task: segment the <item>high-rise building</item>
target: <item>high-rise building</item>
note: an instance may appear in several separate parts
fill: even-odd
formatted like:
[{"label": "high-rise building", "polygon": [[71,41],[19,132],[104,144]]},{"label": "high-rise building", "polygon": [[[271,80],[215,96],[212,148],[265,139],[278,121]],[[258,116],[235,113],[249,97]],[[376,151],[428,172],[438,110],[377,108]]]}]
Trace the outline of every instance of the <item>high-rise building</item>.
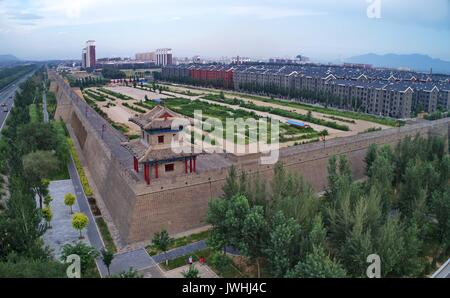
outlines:
[{"label": "high-rise building", "polygon": [[87,62],[87,49],[85,48],[83,48],[82,53],[82,61],[81,66],[84,70],[86,68]]},{"label": "high-rise building", "polygon": [[94,68],[96,64],[96,52],[95,41],[93,40],[88,40],[86,43],[86,68]]},{"label": "high-rise building", "polygon": [[155,52],[148,52],[144,53],[139,53],[135,54],[135,60],[139,61],[148,62],[154,62],[156,61],[156,57]]},{"label": "high-rise building", "polygon": [[168,48],[162,48],[156,50],[156,64],[159,66],[171,65],[173,64],[172,53],[172,49]]}]

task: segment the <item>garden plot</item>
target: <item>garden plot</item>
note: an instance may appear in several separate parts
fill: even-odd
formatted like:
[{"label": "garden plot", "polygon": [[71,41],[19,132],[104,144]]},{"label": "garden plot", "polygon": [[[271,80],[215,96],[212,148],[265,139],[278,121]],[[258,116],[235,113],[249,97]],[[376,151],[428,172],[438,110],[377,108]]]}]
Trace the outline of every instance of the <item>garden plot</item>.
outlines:
[{"label": "garden plot", "polygon": [[[329,109],[330,114],[311,111],[311,115],[316,118],[327,121],[333,121],[342,125],[346,125],[351,129],[348,131],[343,131],[325,127],[321,128],[315,124],[304,122],[310,125],[317,130],[327,129],[329,133],[328,139],[336,137],[344,137],[359,134],[375,128],[384,129],[390,128],[390,126],[369,121],[342,116],[337,116],[333,115],[333,109]],[[255,104],[262,107],[267,107],[276,108],[301,114],[306,115],[310,110],[306,108],[308,104],[302,104],[306,107],[304,108],[292,102],[271,100],[267,98],[248,94],[230,91],[224,91],[225,96],[229,99],[235,98],[246,102]],[[163,86],[169,86],[171,90],[181,93],[189,91],[196,93],[200,93],[218,95],[219,91],[214,89],[198,87],[192,87],[181,85],[168,84]],[[196,99],[199,97],[189,97],[192,99]],[[311,106],[311,110],[315,108]]]},{"label": "garden plot", "polygon": [[117,86],[113,87],[106,87],[104,88],[114,92],[120,93],[133,98],[140,101],[145,99],[145,95],[147,98],[151,100],[158,99],[162,99],[170,97],[170,96],[165,95],[150,91],[139,89],[141,88],[136,88],[124,86]]}]

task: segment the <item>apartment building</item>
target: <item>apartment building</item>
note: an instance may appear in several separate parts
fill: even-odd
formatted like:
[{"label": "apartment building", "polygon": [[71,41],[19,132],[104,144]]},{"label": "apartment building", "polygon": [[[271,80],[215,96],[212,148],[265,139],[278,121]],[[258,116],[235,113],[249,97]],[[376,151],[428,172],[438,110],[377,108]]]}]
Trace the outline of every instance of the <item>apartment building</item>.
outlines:
[{"label": "apartment building", "polygon": [[408,118],[415,109],[420,108],[427,112],[432,113],[438,108],[449,111],[450,105],[450,82],[448,76],[418,73],[388,69],[366,68],[352,66],[348,67],[329,65],[284,65],[264,64],[224,66],[191,64],[174,67],[163,67],[163,75],[165,79],[187,78],[199,82],[205,82],[224,77],[218,73],[225,69],[228,73],[226,88],[233,88],[237,90],[278,95],[301,100],[308,98],[314,102],[336,107],[364,112],[376,115],[398,118]]}]

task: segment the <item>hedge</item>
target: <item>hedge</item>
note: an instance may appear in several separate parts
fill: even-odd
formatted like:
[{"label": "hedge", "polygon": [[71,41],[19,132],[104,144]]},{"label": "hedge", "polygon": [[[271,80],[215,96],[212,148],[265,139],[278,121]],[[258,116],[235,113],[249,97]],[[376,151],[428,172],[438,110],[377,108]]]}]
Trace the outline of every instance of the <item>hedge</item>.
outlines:
[{"label": "hedge", "polygon": [[93,196],[93,192],[90,186],[87,178],[84,171],[73,143],[71,139],[69,138],[68,137],[68,142],[70,149],[71,154],[73,158],[75,165],[79,175],[80,179],[84,192],[87,197],[91,197]]}]

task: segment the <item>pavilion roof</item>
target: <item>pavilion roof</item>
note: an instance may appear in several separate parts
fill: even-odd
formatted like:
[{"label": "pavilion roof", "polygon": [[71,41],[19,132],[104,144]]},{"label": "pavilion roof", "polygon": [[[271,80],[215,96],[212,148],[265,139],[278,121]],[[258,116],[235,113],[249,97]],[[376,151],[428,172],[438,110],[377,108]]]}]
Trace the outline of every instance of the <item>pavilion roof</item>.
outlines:
[{"label": "pavilion roof", "polygon": [[169,109],[161,105],[156,105],[153,109],[146,113],[128,119],[132,122],[136,124],[144,130],[167,129],[171,129],[172,123],[175,119],[179,118],[190,119]]}]

